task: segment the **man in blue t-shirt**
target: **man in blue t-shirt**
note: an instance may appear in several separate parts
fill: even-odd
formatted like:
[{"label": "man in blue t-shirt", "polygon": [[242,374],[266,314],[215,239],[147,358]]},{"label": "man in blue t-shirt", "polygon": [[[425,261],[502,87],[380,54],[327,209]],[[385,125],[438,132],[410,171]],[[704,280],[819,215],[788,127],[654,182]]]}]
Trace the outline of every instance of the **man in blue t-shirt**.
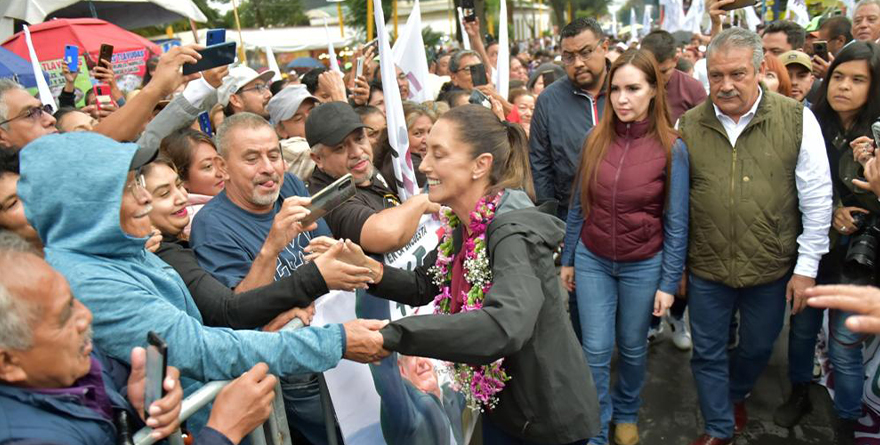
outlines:
[{"label": "man in blue t-shirt", "polygon": [[[218,130],[216,138],[218,151],[225,161],[230,178],[226,183],[226,189],[206,204],[196,215],[193,222],[190,243],[201,266],[220,281],[239,292],[256,288],[292,274],[305,262],[303,250],[315,236],[331,235],[323,220],[304,228],[298,223],[309,212],[302,206],[308,202],[309,192],[298,178],[286,173],[278,138],[272,126],[261,117],[251,113],[239,113],[227,118]],[[316,445],[327,443],[318,387],[314,374],[300,378],[281,380],[289,423]]]}]

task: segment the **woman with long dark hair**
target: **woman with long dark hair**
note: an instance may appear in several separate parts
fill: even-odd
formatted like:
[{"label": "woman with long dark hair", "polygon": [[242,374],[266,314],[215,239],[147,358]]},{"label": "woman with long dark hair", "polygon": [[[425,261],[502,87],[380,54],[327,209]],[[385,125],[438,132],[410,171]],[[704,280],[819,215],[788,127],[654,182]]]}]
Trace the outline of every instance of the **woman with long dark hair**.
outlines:
[{"label": "woman with long dark hair", "polygon": [[[875,195],[853,185],[852,180],[863,176],[863,162],[874,156],[870,126],[880,115],[880,46],[874,43],[854,41],[843,48],[831,64],[812,110],[821,126],[827,151],[834,190],[834,210],[831,234],[831,251],[821,259],[816,284],[878,284],[878,270],[847,259],[851,241],[857,236],[866,232],[880,214],[880,206]],[[829,313],[829,356],[834,369],[837,443],[852,443],[857,422],[862,414],[864,371],[862,359],[861,336],[849,330],[844,323],[849,314],[832,309]],[[789,336],[789,375],[792,386],[791,397],[775,412],[774,421],[781,426],[792,427],[812,408],[809,398],[809,384],[812,380],[813,357],[817,334],[822,324],[823,310],[808,307],[791,317]]]},{"label": "woman with long dark hair", "polygon": [[[687,149],[670,122],[665,95],[656,61],[649,51],[631,49],[623,53],[610,67],[607,78],[608,103],[612,109],[605,112],[598,126],[591,130],[585,143],[568,216],[561,274],[565,287],[576,292],[582,330],[583,348],[592,372],[600,402],[602,432],[590,442],[599,445],[608,443],[608,423],[615,423],[615,443],[623,445],[634,445],[639,439],[636,423],[647,360],[647,336],[651,315],[662,316],[671,305],[682,275],[687,248],[689,171]],[[611,391],[610,365],[616,339],[619,354],[617,385]]]}]

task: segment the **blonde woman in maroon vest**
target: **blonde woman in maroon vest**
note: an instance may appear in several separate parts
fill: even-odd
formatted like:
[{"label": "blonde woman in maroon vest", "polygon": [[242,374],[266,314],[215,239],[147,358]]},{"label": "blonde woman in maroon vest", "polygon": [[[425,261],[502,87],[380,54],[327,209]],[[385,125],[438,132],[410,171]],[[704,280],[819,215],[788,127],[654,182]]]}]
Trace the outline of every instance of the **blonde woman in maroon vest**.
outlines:
[{"label": "blonde woman in maroon vest", "polygon": [[[609,69],[607,90],[613,113],[605,112],[600,123],[588,136],[582,154],[568,218],[561,276],[566,287],[576,292],[583,338],[583,346],[599,396],[603,431],[589,443],[599,445],[608,443],[608,423],[616,424],[614,439],[618,445],[638,444],[637,416],[646,367],[647,335],[651,315],[662,316],[672,303],[683,270],[687,247],[689,170],[687,150],[671,123],[656,61],[648,51],[632,49],[622,54]],[[610,364],[616,341],[619,353],[617,384],[610,389]]]}]

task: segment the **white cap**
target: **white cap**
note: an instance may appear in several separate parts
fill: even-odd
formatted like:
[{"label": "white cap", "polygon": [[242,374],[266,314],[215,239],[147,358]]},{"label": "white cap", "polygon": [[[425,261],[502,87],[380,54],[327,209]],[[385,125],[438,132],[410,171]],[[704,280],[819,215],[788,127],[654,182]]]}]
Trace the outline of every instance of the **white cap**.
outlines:
[{"label": "white cap", "polygon": [[319,99],[311,95],[308,91],[305,85],[297,84],[299,85],[291,85],[286,87],[277,93],[267,104],[266,109],[270,116],[270,123],[274,126],[291,118],[296,112],[304,101],[311,100],[316,103],[320,102]]},{"label": "white cap", "polygon": [[221,85],[218,89],[218,102],[225,107],[229,103],[229,98],[247,84],[257,79],[261,79],[265,82],[269,83],[275,74],[273,70],[268,70],[262,73],[258,73],[251,68],[244,66],[239,66],[231,68],[228,75],[224,77]]}]

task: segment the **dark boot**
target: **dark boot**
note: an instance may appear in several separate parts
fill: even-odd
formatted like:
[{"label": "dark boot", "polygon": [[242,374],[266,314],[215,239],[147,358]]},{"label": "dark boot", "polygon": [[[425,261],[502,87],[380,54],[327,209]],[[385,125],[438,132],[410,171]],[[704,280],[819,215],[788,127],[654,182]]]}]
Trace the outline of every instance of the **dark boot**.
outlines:
[{"label": "dark boot", "polygon": [[835,429],[835,445],[855,445],[854,434],[858,421],[854,419],[837,419],[837,423]]},{"label": "dark boot", "polygon": [[789,399],[776,410],[773,417],[774,423],[785,428],[790,428],[796,425],[801,419],[801,418],[812,410],[812,405],[809,396],[809,383],[801,383],[792,385],[792,391]]}]

